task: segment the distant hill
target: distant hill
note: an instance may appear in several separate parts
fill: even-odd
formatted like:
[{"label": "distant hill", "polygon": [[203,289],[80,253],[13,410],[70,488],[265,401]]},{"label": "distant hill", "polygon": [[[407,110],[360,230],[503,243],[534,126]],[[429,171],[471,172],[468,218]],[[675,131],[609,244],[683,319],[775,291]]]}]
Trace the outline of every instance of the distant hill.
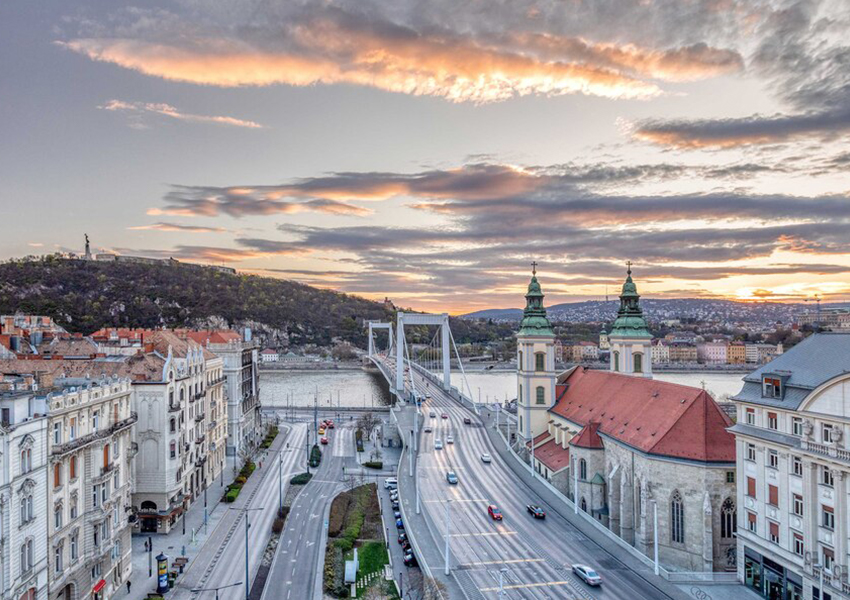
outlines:
[{"label": "distant hill", "polygon": [[382,304],[346,294],[316,288],[291,281],[244,274],[232,274],[191,265],[147,264],[87,261],[48,256],[13,260],[0,264],[0,314],[26,313],[52,316],[70,331],[88,334],[102,327],[159,327],[250,326],[269,344],[281,343],[329,345],[335,336],[363,347],[367,344],[363,320],[389,320],[394,315]]},{"label": "distant hill", "polygon": [[[640,301],[648,320],[655,321],[674,319],[731,323],[771,324],[777,322],[790,323],[795,315],[808,310],[814,310],[812,306],[797,304],[769,302],[745,302],[726,300],[704,299],[657,299],[645,298]],[[608,301],[589,301],[557,304],[546,308],[548,315],[554,321],[569,323],[592,322],[605,322],[613,319],[619,305],[618,299]],[[522,309],[510,308],[508,309],[487,309],[463,315],[462,319],[486,319],[496,321],[516,321],[522,317]]]}]

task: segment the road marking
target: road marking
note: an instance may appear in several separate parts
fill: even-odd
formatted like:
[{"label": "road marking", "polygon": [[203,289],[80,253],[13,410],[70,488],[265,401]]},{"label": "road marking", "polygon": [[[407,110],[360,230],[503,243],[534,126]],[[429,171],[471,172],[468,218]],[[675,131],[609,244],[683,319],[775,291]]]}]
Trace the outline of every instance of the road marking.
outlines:
[{"label": "road marking", "polygon": [[[488,502],[488,499],[484,498],[462,499],[453,498],[452,501],[453,503],[462,502]],[[438,499],[431,499],[429,500],[421,500],[421,502],[428,503],[444,503],[446,500]]]},{"label": "road marking", "polygon": [[[568,585],[572,586],[573,582],[565,580],[566,581],[556,581],[520,584],[504,585],[503,589],[507,590],[512,589],[535,588],[544,587],[551,587],[564,585]],[[492,587],[490,588],[479,588],[480,592],[499,592],[499,587]]]},{"label": "road marking", "polygon": [[458,533],[450,534],[450,537],[478,537],[489,536],[512,535],[516,535],[518,531],[497,531],[495,532],[487,532],[465,533]]},{"label": "road marking", "polygon": [[460,565],[466,567],[505,564],[532,563],[545,562],[545,559],[541,558],[527,558],[525,559],[517,559],[499,560],[464,563]]}]

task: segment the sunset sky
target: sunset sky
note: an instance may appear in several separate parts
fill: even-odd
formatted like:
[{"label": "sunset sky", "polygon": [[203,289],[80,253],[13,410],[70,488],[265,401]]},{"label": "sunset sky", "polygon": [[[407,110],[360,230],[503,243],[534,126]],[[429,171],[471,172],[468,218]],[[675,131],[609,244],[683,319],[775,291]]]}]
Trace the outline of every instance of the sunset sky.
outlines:
[{"label": "sunset sky", "polygon": [[828,300],[850,300],[850,6],[846,0],[427,0],[299,0],[57,1],[9,0],[0,4],[0,178],[1,258],[83,250],[83,233],[89,233],[94,250],[212,263],[377,298],[390,297],[404,307],[455,312],[520,305],[532,260],[537,260],[548,303],[599,298],[619,286],[629,259],[643,296],[797,300],[817,294]]}]

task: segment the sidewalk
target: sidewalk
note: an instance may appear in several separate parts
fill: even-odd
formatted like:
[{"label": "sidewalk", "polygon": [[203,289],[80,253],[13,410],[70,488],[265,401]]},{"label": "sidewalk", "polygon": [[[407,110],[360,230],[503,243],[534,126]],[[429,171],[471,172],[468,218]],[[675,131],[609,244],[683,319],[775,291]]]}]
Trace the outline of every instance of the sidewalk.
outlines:
[{"label": "sidewalk", "polygon": [[[155,591],[157,578],[155,557],[161,552],[169,557],[169,569],[174,558],[184,556],[190,561],[184,569],[184,573],[192,566],[196,558],[204,549],[206,543],[214,533],[221,520],[229,512],[227,504],[221,505],[221,500],[227,485],[233,481],[233,468],[237,457],[226,457],[224,472],[224,485],[221,484],[221,475],[207,488],[206,526],[203,491],[184,516],[186,534],[181,523],[167,534],[134,534],[131,541],[133,569],[131,580],[131,592],[127,593],[126,584],[112,597],[123,600],[143,600],[149,592]],[[263,473],[257,469],[244,486],[239,499],[247,498],[253,489],[259,485]],[[289,434],[290,428],[282,424],[275,446],[279,445]],[[154,552],[145,551],[145,544],[150,538]],[[258,450],[254,457],[262,456],[265,450]],[[186,575],[181,575],[177,580],[179,585]]]}]

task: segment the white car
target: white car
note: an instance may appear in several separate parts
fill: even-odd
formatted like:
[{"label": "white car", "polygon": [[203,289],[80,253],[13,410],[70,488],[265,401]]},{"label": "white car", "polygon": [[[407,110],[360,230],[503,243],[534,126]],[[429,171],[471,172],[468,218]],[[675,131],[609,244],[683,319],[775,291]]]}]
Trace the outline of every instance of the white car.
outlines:
[{"label": "white car", "polygon": [[481,455],[481,458],[482,462],[487,463],[491,463],[492,459],[490,454],[489,453],[485,453]]},{"label": "white car", "polygon": [[602,584],[602,579],[597,572],[587,565],[579,564],[572,564],[572,572],[590,586],[598,586]]},{"label": "white car", "polygon": [[446,439],[446,443],[451,444],[455,443],[452,435],[448,435]]},{"label": "white car", "polygon": [[396,478],[389,478],[384,481],[385,490],[386,489],[393,489],[397,488],[398,484],[398,482]]},{"label": "white car", "polygon": [[440,439],[436,439],[434,443],[434,446],[436,450],[440,450],[443,449],[443,443]]}]

